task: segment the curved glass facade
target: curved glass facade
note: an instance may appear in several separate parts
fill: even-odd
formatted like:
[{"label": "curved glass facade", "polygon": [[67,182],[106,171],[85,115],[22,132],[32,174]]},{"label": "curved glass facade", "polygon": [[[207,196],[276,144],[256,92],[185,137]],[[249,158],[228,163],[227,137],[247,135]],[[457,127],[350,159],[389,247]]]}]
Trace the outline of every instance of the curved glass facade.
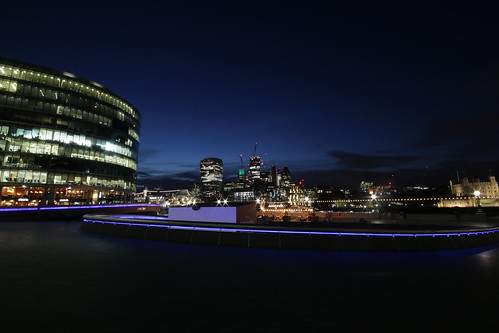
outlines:
[{"label": "curved glass facade", "polygon": [[98,84],[71,74],[8,59],[0,58],[0,166],[1,206],[79,204],[89,204],[125,202],[135,189],[140,120],[140,113],[129,103]]},{"label": "curved glass facade", "polygon": [[206,158],[200,161],[201,188],[204,197],[209,198],[213,198],[220,194],[222,190],[223,180],[223,161],[218,158]]}]

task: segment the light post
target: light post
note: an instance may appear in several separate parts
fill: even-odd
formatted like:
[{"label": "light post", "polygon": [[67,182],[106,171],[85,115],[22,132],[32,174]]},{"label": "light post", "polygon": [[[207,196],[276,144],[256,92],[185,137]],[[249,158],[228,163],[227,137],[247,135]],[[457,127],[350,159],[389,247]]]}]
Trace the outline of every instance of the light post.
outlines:
[{"label": "light post", "polygon": [[378,212],[377,205],[377,203],[375,206],[375,200],[377,199],[377,195],[376,194],[372,194],[371,196],[373,209],[374,210],[372,211],[377,213]]},{"label": "light post", "polygon": [[315,222],[315,211],[312,205],[311,199],[307,196],[305,196],[304,201],[304,205],[306,208],[307,215],[308,217],[306,218],[312,222]]},{"label": "light post", "polygon": [[481,208],[480,199],[481,192],[479,190],[475,190],[474,192],[476,204],[478,208],[477,213],[481,213],[482,212]]}]

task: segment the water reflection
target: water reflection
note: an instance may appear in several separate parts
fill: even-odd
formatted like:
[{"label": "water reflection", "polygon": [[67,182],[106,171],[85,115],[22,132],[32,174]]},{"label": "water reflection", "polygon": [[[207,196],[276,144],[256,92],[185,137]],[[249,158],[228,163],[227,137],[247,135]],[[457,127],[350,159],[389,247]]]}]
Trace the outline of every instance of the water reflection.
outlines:
[{"label": "water reflection", "polygon": [[63,325],[69,331],[107,331],[126,332],[160,330],[174,331],[211,330],[277,332],[330,331],[425,331],[442,330],[479,331],[497,325],[495,311],[499,297],[496,281],[499,276],[499,246],[442,251],[396,253],[312,251],[236,248],[154,242],[111,237],[79,232],[79,222],[0,223],[0,286],[4,286],[0,303],[6,311],[4,315],[17,323],[21,321],[33,329]]}]

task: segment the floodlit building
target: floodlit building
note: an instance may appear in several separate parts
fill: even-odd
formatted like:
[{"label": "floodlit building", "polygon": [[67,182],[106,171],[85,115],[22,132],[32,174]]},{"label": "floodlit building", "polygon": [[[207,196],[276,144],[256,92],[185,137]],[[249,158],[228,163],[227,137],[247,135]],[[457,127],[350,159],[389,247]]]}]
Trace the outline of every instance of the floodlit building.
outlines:
[{"label": "floodlit building", "polygon": [[497,182],[494,176],[489,176],[489,181],[482,182],[480,179],[474,179],[471,183],[467,177],[463,177],[462,183],[453,183],[451,180],[450,184],[452,195],[457,196],[474,196],[476,191],[478,191],[482,197],[491,197],[495,198],[499,197],[499,187]]},{"label": "floodlit building", "polygon": [[482,181],[478,178],[471,181],[466,177],[463,178],[461,183],[456,183],[450,180],[450,186],[452,194],[452,198],[443,198],[438,204],[439,207],[499,207],[499,186],[494,176],[489,176],[489,181]]},{"label": "floodlit building", "polygon": [[201,188],[201,192],[203,196],[209,198],[218,196],[222,192],[223,186],[223,163],[221,159],[217,158],[206,158],[200,161]]},{"label": "floodlit building", "polygon": [[99,84],[72,74],[13,60],[0,58],[0,172],[1,206],[89,204],[126,202],[135,189],[139,140],[140,114],[134,106]]}]

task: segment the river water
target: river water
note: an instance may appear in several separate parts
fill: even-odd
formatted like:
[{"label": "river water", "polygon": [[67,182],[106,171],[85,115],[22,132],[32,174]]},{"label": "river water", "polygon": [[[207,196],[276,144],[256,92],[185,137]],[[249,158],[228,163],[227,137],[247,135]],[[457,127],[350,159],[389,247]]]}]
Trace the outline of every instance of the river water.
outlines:
[{"label": "river water", "polygon": [[80,232],[80,222],[0,222],[0,314],[2,326],[12,325],[21,331],[108,332],[199,332],[211,331],[234,332],[349,332],[357,331],[388,332],[496,331],[499,321],[499,246],[491,246],[472,249],[411,253],[334,252],[237,248],[167,243],[110,237]]}]

